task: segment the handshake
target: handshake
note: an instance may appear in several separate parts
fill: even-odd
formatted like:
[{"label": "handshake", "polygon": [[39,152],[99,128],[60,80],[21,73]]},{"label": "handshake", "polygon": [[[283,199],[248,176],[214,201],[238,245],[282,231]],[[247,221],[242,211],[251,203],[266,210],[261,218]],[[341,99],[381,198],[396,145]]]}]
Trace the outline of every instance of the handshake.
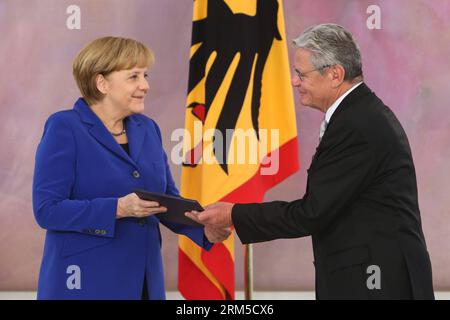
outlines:
[{"label": "handshake", "polygon": [[206,206],[204,211],[200,212],[194,211],[186,212],[185,215],[191,219],[205,226],[205,235],[210,242],[213,243],[221,242],[225,240],[230,236],[231,232],[231,228],[233,224],[231,214],[234,204],[230,203],[223,202],[219,202]]}]

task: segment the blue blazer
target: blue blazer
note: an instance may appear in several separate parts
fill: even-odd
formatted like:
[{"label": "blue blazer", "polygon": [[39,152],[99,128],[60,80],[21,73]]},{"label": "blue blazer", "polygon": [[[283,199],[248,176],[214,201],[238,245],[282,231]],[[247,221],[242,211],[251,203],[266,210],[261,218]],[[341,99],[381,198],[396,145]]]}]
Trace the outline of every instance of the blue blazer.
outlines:
[{"label": "blue blazer", "polygon": [[41,227],[47,230],[38,286],[38,299],[140,299],[146,274],[149,299],[165,299],[164,281],[161,248],[160,222],[176,233],[186,235],[199,245],[207,249],[213,245],[205,238],[203,228],[190,227],[159,221],[158,217],[116,219],[117,199],[139,188],[155,192],[178,195],[178,191],[172,178],[162,144],[160,131],[155,122],[144,115],[138,114],[127,117],[125,121],[130,150],[129,156],[118,143],[81,97],[75,104],[73,110],[60,111],[50,116],[45,125],[43,136],[37,149],[33,185],[33,207],[36,220]]}]

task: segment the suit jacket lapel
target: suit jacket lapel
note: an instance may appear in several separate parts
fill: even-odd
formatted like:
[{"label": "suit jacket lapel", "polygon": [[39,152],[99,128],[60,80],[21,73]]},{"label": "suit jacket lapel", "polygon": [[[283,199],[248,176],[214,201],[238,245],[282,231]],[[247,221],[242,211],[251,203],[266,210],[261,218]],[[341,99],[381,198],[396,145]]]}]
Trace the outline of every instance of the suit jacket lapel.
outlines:
[{"label": "suit jacket lapel", "polygon": [[[343,111],[348,108],[352,105],[356,103],[364,96],[372,92],[364,82],[356,88],[347,96],[344,99],[335,111],[332,116],[327,126],[327,130],[329,130],[332,124],[339,116]],[[309,171],[312,167],[319,155],[322,150],[321,146],[322,146],[324,141],[328,135],[324,134],[318,146],[314,155],[313,156]]]},{"label": "suit jacket lapel", "polygon": [[343,100],[333,114],[327,126],[327,131],[338,116],[346,109],[357,102],[360,99],[367,94],[373,92],[369,89],[365,83],[362,83],[349,94]]},{"label": "suit jacket lapel", "polygon": [[[85,99],[80,98],[75,104],[74,108],[80,116],[81,120],[89,126],[88,131],[97,141],[116,155],[129,162],[135,165],[134,161],[128,155],[108,131],[104,125],[94,112],[90,108],[84,100]],[[130,150],[132,147],[130,144]]]}]

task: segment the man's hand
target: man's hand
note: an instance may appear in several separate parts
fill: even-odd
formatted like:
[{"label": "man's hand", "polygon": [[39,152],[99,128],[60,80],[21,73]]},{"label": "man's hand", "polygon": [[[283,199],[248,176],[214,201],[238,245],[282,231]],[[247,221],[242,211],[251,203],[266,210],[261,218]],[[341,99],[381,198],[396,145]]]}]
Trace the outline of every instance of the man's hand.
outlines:
[{"label": "man's hand", "polygon": [[202,212],[193,211],[184,213],[186,216],[197,222],[206,226],[212,227],[216,229],[224,228],[228,228],[232,227],[232,219],[231,214],[234,204],[230,203],[223,202],[219,202],[206,206],[204,211]]},{"label": "man's hand", "polygon": [[209,242],[214,243],[222,242],[228,238],[230,236],[231,232],[231,228],[215,228],[211,226],[205,226],[205,235],[207,238]]}]

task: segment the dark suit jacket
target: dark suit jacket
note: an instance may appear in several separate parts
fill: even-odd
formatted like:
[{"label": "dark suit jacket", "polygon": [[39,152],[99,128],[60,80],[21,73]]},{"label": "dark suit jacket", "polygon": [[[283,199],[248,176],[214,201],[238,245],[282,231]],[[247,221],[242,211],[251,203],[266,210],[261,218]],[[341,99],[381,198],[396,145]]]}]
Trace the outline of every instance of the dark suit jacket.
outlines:
[{"label": "dark suit jacket", "polygon": [[[318,299],[408,299],[433,299],[431,266],[421,225],[415,170],[407,136],[393,113],[365,84],[361,84],[344,99],[331,118],[327,129],[317,149],[308,172],[307,190],[303,198],[292,202],[277,201],[260,204],[238,204],[233,207],[232,218],[237,233],[242,243],[252,243],[284,238],[312,236],[316,275],[316,294]],[[377,273],[382,286],[378,289],[366,284],[376,284]],[[379,273],[373,271],[372,265],[379,267]]]}]

